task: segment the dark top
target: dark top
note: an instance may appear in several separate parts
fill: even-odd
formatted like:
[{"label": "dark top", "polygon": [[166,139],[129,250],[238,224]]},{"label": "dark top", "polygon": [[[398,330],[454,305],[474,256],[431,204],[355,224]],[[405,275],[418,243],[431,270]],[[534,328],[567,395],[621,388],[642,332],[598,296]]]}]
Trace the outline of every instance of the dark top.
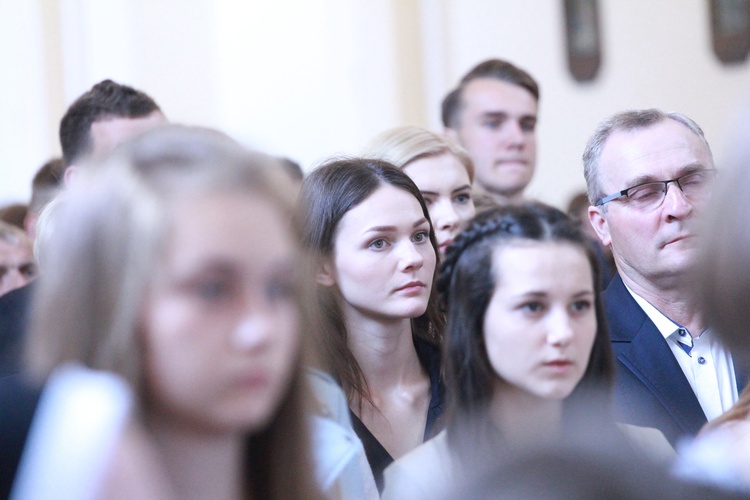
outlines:
[{"label": "dark top", "polygon": [[0,297],[0,377],[11,374],[17,373],[20,369],[22,347],[27,325],[27,318],[33,292],[36,287],[33,282],[25,286],[11,291]]},{"label": "dark top", "polygon": [[[431,394],[423,440],[426,441],[440,432],[444,426],[442,419],[445,403],[445,387],[441,377],[441,353],[439,348],[415,337],[414,342],[418,357],[422,365],[426,370],[430,380]],[[379,492],[383,490],[384,482],[383,473],[385,468],[392,463],[394,459],[355,414],[350,410],[353,429],[361,440]]]},{"label": "dark top", "polygon": [[30,383],[19,375],[8,376],[0,379],[0,498],[8,498],[10,493],[33,418],[41,392],[41,387]]}]

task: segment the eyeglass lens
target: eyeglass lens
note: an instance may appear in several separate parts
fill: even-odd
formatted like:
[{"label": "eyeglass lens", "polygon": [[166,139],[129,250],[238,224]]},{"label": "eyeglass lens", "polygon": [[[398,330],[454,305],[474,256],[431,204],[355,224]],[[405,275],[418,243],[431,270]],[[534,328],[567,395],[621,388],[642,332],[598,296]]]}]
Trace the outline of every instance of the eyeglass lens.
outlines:
[{"label": "eyeglass lens", "polygon": [[675,182],[685,195],[694,201],[699,200],[710,192],[707,188],[714,178],[714,172],[706,170],[693,172],[672,181],[662,181],[644,184],[630,189],[627,194],[629,202],[640,208],[653,208],[661,204],[665,197],[670,183]]}]

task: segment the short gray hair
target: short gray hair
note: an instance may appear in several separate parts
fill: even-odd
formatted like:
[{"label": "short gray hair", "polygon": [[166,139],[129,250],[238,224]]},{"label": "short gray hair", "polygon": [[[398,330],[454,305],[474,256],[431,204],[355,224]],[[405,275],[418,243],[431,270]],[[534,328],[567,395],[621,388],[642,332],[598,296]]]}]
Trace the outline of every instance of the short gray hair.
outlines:
[{"label": "short gray hair", "polygon": [[588,198],[591,205],[606,195],[603,191],[601,177],[600,159],[604,146],[613,133],[620,131],[629,131],[647,128],[658,123],[668,120],[673,120],[685,126],[699,138],[705,147],[711,160],[711,166],[713,166],[713,158],[711,150],[702,130],[695,121],[683,114],[676,112],[664,112],[658,109],[653,108],[640,110],[630,110],[618,113],[600,122],[587,144],[583,154],[584,175],[586,179]]}]

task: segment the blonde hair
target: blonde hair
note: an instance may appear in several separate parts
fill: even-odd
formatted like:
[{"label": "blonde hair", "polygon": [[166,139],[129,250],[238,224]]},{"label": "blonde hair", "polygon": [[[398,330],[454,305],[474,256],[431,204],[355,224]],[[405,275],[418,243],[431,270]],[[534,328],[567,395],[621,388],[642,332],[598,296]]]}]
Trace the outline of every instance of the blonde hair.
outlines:
[{"label": "blonde hair", "polygon": [[244,150],[225,135],[205,129],[172,126],[158,133],[153,133],[119,151],[78,182],[54,208],[54,230],[44,242],[45,279],[40,286],[37,319],[30,338],[28,361],[33,372],[44,376],[62,362],[76,360],[96,369],[113,371],[122,375],[136,388],[140,383],[140,357],[136,351],[135,330],[137,317],[147,285],[150,281],[170,224],[170,200],[182,195],[213,190],[241,190],[259,194],[289,213],[293,202],[283,196],[293,190],[272,186],[285,181],[283,174],[271,176],[271,172],[280,172],[271,158]]},{"label": "blonde hair", "polygon": [[[211,192],[241,192],[260,197],[289,217],[290,227],[294,192],[287,177],[272,158],[247,151],[226,136],[211,130],[174,125],[154,130],[119,148],[96,169],[91,169],[56,208],[53,233],[46,244],[44,252],[45,272],[35,304],[26,354],[28,367],[34,376],[45,377],[62,362],[75,361],[96,369],[117,373],[125,378],[145,402],[143,363],[144,350],[139,340],[138,323],[147,289],[163,253],[173,220],[173,201],[190,195]],[[300,348],[295,356],[292,380],[273,420],[267,429],[247,437],[245,475],[254,497],[293,498],[316,496],[309,470],[305,388],[301,370],[305,351],[305,336],[300,332]],[[299,306],[303,319],[307,313],[301,297]],[[296,481],[287,481],[290,473]]]},{"label": "blonde hair", "polygon": [[417,160],[450,154],[459,160],[466,169],[472,184],[474,180],[474,165],[468,153],[457,143],[448,137],[437,134],[417,126],[404,126],[387,130],[377,136],[365,152],[364,156],[385,160],[402,169]]},{"label": "blonde hair", "polygon": [[55,219],[62,206],[67,192],[63,191],[59,193],[43,207],[36,221],[35,228],[35,237],[33,243],[33,253],[38,266],[42,269],[46,260],[48,242],[53,236],[55,224]]}]

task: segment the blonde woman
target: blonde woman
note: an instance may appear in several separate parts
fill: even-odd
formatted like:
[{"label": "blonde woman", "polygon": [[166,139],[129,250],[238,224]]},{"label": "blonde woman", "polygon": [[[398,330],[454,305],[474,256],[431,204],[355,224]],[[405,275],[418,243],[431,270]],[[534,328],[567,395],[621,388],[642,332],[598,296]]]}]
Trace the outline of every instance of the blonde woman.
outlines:
[{"label": "blonde woman", "polygon": [[[29,371],[38,380],[47,380],[39,409],[52,399],[45,394],[63,367],[78,366],[117,375],[132,391],[131,425],[153,449],[154,464],[163,470],[162,489],[177,498],[314,498],[318,497],[310,470],[302,372],[303,336],[299,334],[307,313],[297,285],[297,241],[289,220],[292,190],[272,159],[248,152],[223,135],[208,130],[171,126],[145,134],[93,170],[91,180],[74,187],[56,216],[55,231],[45,249],[45,273],[36,305],[28,352]],[[121,432],[124,445],[99,457],[112,463],[111,471],[97,469],[105,478],[88,478],[100,497],[124,484],[149,480],[142,475],[154,470],[133,471],[129,433],[113,425],[112,432]],[[47,475],[56,472],[48,468],[34,469],[34,456],[24,456],[15,494],[23,496],[24,486],[44,483],[26,480],[36,469]],[[29,438],[40,454],[58,441],[38,432],[36,419]],[[129,405],[127,388],[120,397],[107,389],[96,394]],[[135,474],[127,481],[117,475]]]}]

